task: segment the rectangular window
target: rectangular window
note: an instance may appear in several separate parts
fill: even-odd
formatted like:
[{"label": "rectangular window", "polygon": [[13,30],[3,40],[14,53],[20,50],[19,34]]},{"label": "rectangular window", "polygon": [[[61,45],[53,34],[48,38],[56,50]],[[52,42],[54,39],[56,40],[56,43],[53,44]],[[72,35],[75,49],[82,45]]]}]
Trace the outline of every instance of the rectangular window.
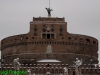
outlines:
[{"label": "rectangular window", "polygon": [[42,33],[42,39],[54,39],[55,38],[55,34],[53,33]]},{"label": "rectangular window", "polygon": [[51,39],[54,39],[54,34],[51,34]]},{"label": "rectangular window", "polygon": [[47,34],[47,39],[50,39],[50,34]]},{"label": "rectangular window", "polygon": [[46,39],[46,34],[42,34],[42,39]]}]

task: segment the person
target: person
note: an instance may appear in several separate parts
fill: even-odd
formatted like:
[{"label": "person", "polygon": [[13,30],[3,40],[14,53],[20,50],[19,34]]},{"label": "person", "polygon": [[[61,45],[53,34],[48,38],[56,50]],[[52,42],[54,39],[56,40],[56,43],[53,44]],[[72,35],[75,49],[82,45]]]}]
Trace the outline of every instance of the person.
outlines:
[{"label": "person", "polygon": [[68,75],[68,70],[65,66],[64,69],[64,75]]},{"label": "person", "polygon": [[35,73],[32,74],[35,75]]},{"label": "person", "polygon": [[75,70],[77,75],[81,75],[81,70],[80,66],[82,65],[82,58],[80,61],[77,57],[75,63],[74,61],[75,65]]},{"label": "person", "polygon": [[29,69],[27,70],[28,74],[29,75],[31,75],[31,70]]},{"label": "person", "polygon": [[48,71],[47,73],[46,71],[46,75],[49,75],[52,74]]},{"label": "person", "polygon": [[75,65],[79,67],[81,64],[82,66],[82,58],[80,61],[77,57],[76,60],[77,61],[73,63],[77,64]]},{"label": "person", "polygon": [[14,69],[19,71],[20,69],[21,64],[19,62],[19,58],[15,58],[17,59],[14,59]]},{"label": "person", "polygon": [[48,8],[46,8],[47,12],[48,12],[48,16],[51,16],[51,11],[54,11],[52,9]]}]

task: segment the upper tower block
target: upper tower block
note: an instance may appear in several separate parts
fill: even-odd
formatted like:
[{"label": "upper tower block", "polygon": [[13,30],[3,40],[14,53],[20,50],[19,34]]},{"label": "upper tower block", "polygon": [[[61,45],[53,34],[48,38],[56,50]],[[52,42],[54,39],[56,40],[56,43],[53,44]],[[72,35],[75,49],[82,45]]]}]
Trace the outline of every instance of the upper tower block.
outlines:
[{"label": "upper tower block", "polygon": [[66,39],[67,31],[67,22],[65,22],[65,18],[60,18],[56,17],[56,18],[51,17],[51,18],[46,17],[42,17],[36,18],[33,17],[33,21],[31,22],[30,23],[30,30],[29,34],[30,36],[33,35],[35,35],[33,36],[38,38],[36,39],[56,39],[56,40],[61,38],[63,35],[63,39],[65,37]]}]

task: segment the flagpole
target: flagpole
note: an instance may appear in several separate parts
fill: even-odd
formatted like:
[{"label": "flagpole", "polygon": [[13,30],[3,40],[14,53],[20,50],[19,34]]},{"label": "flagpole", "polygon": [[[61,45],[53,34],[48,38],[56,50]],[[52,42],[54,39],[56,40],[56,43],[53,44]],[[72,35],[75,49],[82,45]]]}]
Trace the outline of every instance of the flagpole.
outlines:
[{"label": "flagpole", "polygon": [[49,9],[50,7],[50,0],[49,1]]}]

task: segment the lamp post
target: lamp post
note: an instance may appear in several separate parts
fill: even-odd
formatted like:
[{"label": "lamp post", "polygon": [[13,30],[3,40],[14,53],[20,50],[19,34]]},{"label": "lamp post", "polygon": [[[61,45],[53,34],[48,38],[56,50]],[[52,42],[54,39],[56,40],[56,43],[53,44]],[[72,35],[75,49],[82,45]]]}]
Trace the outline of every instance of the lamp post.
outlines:
[{"label": "lamp post", "polygon": [[93,59],[92,54],[90,60],[91,64],[90,62],[91,68],[91,75],[92,75],[92,65]]},{"label": "lamp post", "polygon": [[[100,75],[100,72],[98,67],[97,75]],[[99,68],[99,63],[98,66]]]},{"label": "lamp post", "polygon": [[69,75],[71,74],[71,64],[68,69],[69,69],[68,73],[69,71]]},{"label": "lamp post", "polygon": [[4,56],[2,56],[1,59],[1,67],[3,71],[4,68]]}]

